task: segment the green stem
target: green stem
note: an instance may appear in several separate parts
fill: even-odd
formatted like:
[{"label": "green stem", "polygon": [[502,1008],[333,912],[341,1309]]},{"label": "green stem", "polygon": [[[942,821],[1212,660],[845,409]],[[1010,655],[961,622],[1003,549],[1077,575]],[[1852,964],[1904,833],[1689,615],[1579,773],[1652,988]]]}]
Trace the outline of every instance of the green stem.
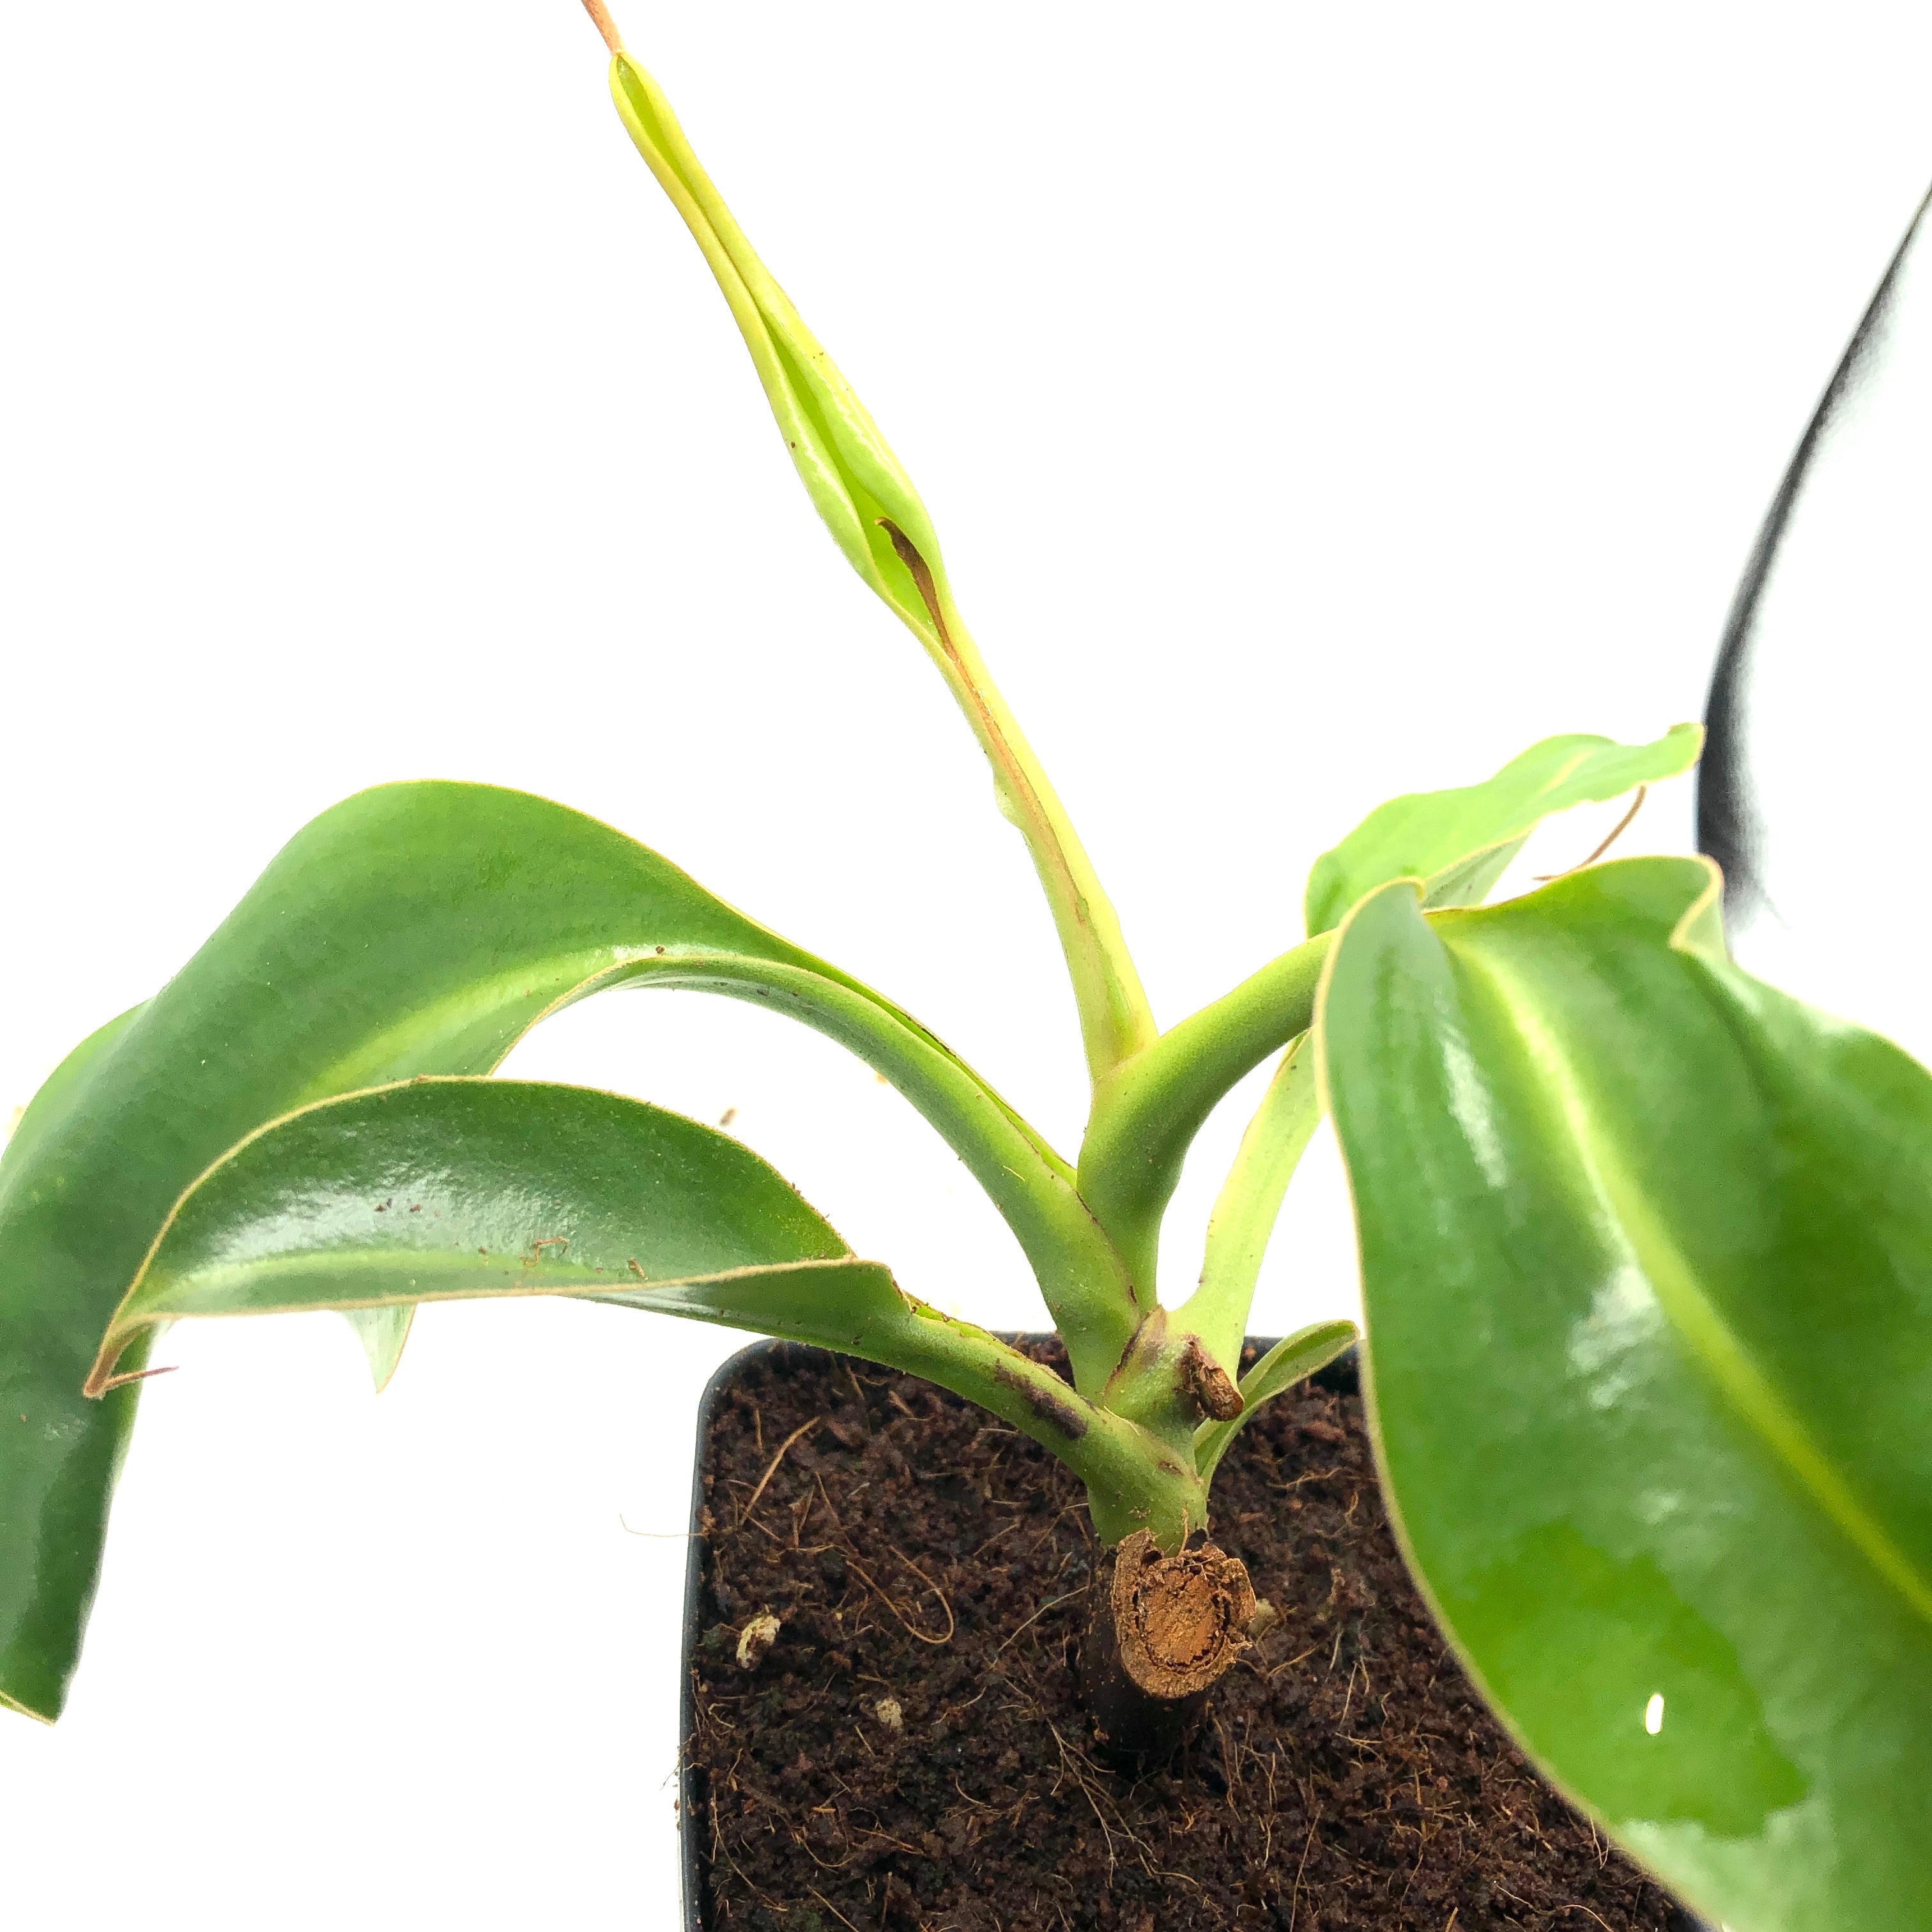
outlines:
[{"label": "green stem", "polygon": [[1280,956],[1227,994],[1161,1036],[1098,1084],[1079,1160],[1079,1192],[1121,1253],[1131,1277],[1146,1294],[1156,1277],[1160,1219],[1178,1183],[1188,1147],[1215,1106],[1247,1072],[1311,1025],[1317,984],[1334,935],[1324,933]]},{"label": "green stem", "polygon": [[906,1318],[868,1333],[850,1352],[922,1376],[986,1408],[1041,1444],[1073,1470],[1085,1485],[1096,1534],[1109,1546],[1138,1528],[1148,1528],[1164,1550],[1178,1550],[1189,1528],[1200,1528],[1205,1520],[1205,1489],[1185,1448],[1178,1451],[1148,1430],[1080,1395],[1054,1374],[990,1334],[909,1298]]},{"label": "green stem", "polygon": [[1057,794],[989,673],[950,594],[903,532],[888,520],[883,524],[925,607],[938,649],[934,659],[994,772],[999,808],[1024,837],[1049,905],[1072,983],[1090,1078],[1096,1087],[1118,1066],[1151,1043],[1157,1036],[1148,1001],[1112,904]]},{"label": "green stem", "polygon": [[1174,1326],[1197,1334],[1211,1355],[1223,1363],[1238,1361],[1262,1260],[1290,1181],[1321,1116],[1311,1036],[1304,1033],[1290,1045],[1248,1128],[1209,1219],[1199,1286],[1172,1313]]},{"label": "green stem", "polygon": [[740,955],[674,955],[628,964],[572,994],[574,1000],[610,982],[700,989],[777,1008],[847,1047],[888,1079],[946,1140],[1002,1214],[1030,1263],[1052,1319],[1067,1348],[1077,1388],[1090,1394],[1102,1388],[1145,1312],[1120,1256],[1076,1192],[1066,1165],[1038,1133],[970,1068],[918,1023],[866,990],[804,968]]}]

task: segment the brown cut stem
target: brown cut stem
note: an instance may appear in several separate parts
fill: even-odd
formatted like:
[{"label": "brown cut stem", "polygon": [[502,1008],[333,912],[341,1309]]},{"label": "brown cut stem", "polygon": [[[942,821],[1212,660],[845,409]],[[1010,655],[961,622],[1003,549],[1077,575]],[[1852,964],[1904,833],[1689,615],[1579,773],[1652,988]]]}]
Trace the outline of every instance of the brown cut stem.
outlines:
[{"label": "brown cut stem", "polygon": [[1166,1758],[1174,1749],[1216,1681],[1247,1648],[1244,1630],[1255,1612],[1256,1598],[1244,1564],[1210,1544],[1164,1556],[1148,1532],[1138,1530],[1120,1544],[1099,1574],[1082,1664],[1082,1690],[1106,1756],[1123,1765],[1144,1765]]},{"label": "brown cut stem", "polygon": [[585,8],[614,57],[624,52],[622,39],[602,0],[582,0]]}]

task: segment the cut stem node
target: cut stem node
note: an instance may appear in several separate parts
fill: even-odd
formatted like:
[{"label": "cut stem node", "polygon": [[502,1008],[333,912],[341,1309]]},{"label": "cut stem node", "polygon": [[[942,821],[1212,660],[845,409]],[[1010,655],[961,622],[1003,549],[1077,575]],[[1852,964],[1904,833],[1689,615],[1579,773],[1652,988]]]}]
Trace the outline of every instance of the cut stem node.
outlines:
[{"label": "cut stem node", "polygon": [[1165,1556],[1149,1532],[1139,1530],[1123,1540],[1096,1581],[1096,1597],[1082,1659],[1082,1688],[1105,1749],[1118,1761],[1152,1761],[1173,1750],[1213,1684],[1249,1646],[1245,1632],[1257,1604],[1245,1565],[1210,1544]]}]

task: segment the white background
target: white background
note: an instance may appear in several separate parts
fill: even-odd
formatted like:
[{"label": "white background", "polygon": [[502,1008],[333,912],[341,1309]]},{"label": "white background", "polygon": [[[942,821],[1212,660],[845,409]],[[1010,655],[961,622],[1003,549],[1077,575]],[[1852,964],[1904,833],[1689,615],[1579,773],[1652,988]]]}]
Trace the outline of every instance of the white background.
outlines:
[{"label": "white background", "polygon": [[[1553,730],[1645,736],[1696,715],[1733,581],[1788,454],[1932,168],[1924,93],[1932,24],[1904,4],[1111,8],[830,3],[619,9],[743,223],[890,436],[934,513],[963,607],[1083,831],[1167,1022],[1294,941],[1307,862],[1384,795],[1473,779]],[[522,785],[606,818],[920,1013],[1066,1147],[1083,1114],[1078,1048],[1046,916],[966,734],[916,647],[849,574],[800,492],[716,289],[608,107],[600,46],[572,0],[303,6],[100,0],[0,13],[1,1109],[23,1100],[70,1043],[174,970],[303,820],[363,784],[429,775]],[[730,1334],[576,1305],[430,1309],[388,1394],[374,1398],[349,1330],[329,1317],[176,1328],[143,1406],[82,1673],[57,1730],[0,1716],[0,1853],[10,1924],[86,1929],[153,1919],[217,1928],[661,1926],[673,1910],[676,1657],[692,1408]],[[617,1087],[735,1126],[910,1288],[999,1326],[1040,1319],[1018,1256],[937,1140],[866,1070],[765,1013],[683,994],[597,1000],[550,1022],[510,1070]],[[1353,1303],[1352,1256],[1332,1160],[1317,1151],[1255,1316],[1263,1332]],[[1178,1280],[1240,1121],[1226,1112],[1206,1136],[1172,1227]],[[1688,787],[1656,796],[1625,850],[1687,847]],[[1587,850],[1596,820],[1549,830],[1544,870]]]}]

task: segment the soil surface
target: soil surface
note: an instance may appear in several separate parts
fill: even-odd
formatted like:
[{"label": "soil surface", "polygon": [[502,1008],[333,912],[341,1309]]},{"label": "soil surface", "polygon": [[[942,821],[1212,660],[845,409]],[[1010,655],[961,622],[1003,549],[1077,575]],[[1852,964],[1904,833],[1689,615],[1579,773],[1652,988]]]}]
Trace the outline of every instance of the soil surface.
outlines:
[{"label": "soil surface", "polygon": [[1484,1932],[1502,1928],[1682,1932],[1694,1922],[1540,1781],[1484,1708],[1436,1632],[1400,1559],[1382,1509],[1351,1364],[1342,1363],[1267,1406],[1229,1451],[1214,1482],[1214,1540],[1241,1558],[1282,1619],[1215,1688],[1198,1728],[1166,1768],[1132,1779],[1100,1764],[1076,1684],[1095,1546],[1077,1480],[1045,1451],[980,1411],[917,1379],[782,1344],[749,1364],[717,1407],[703,1463],[706,1560],[694,1672],[693,1830],[706,1871],[704,1924],[738,1932]]}]

